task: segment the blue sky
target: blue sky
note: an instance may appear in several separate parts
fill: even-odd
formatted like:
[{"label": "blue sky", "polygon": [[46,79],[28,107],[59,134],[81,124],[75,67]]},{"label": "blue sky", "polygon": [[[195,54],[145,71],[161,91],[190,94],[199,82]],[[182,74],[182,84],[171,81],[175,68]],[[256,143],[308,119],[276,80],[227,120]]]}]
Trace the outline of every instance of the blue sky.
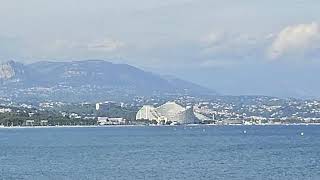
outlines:
[{"label": "blue sky", "polygon": [[222,1],[212,0],[112,0],[30,0],[26,1],[10,0],[0,0],[0,60],[4,61],[12,59],[28,63],[41,60],[63,61],[68,60],[95,59],[103,59],[112,61],[116,63],[128,63],[156,73],[174,75],[212,88],[222,93],[235,95],[244,94],[259,94],[281,96],[307,97],[320,96],[319,72],[320,64],[320,0],[271,0],[267,1],[249,0],[226,0]]}]

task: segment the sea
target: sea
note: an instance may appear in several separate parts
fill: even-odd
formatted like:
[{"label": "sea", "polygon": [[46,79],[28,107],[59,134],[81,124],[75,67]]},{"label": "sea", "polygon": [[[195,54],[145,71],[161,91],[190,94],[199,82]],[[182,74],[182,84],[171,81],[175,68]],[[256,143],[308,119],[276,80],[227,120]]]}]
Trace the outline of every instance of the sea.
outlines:
[{"label": "sea", "polygon": [[301,179],[320,180],[320,126],[304,125],[276,126],[198,126],[112,127],[92,127],[70,128],[66,127],[48,128],[0,128],[0,179],[6,180],[27,179],[44,180],[48,179],[57,180],[114,180],[121,180],[134,179],[151,180],[155,179],[164,180],[186,180],[243,179],[247,180],[264,179],[286,180]]}]

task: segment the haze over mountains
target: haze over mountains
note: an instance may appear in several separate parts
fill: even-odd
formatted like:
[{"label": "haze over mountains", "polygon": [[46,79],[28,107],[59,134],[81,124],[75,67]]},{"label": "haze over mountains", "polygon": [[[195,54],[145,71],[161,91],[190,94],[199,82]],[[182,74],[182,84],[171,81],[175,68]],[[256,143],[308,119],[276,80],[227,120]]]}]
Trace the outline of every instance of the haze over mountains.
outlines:
[{"label": "haze over mountains", "polygon": [[[41,88],[47,88],[48,92],[47,97],[50,97],[49,93],[53,88],[57,90],[73,88],[76,92],[78,87],[84,92],[83,96],[94,96],[98,94],[102,95],[104,91],[110,93],[107,95],[112,95],[112,92],[121,95],[129,95],[127,94],[138,95],[167,94],[192,94],[196,95],[211,94],[216,94],[213,90],[191,83],[187,81],[171,77],[164,77],[159,75],[144,71],[135,67],[125,64],[115,64],[101,60],[88,60],[84,61],[60,62],[38,62],[30,64],[24,64],[13,61],[9,61],[0,65],[0,76],[1,88],[11,89],[12,90],[31,89],[35,90]],[[85,93],[86,87],[87,89],[87,93]]]}]

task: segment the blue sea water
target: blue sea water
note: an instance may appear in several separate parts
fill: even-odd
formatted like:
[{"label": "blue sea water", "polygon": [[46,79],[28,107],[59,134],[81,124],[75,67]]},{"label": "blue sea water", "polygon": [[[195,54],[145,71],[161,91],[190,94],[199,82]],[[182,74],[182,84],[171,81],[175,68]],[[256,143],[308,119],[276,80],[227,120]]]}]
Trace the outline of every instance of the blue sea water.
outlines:
[{"label": "blue sea water", "polygon": [[[67,179],[150,179],[181,179],[186,180],[193,179],[283,179],[320,179],[320,126],[206,126],[186,127],[108,127],[86,128],[52,128],[0,129],[0,179],[35,179],[39,180],[52,179],[62,180]],[[301,132],[305,133],[302,137]]]}]

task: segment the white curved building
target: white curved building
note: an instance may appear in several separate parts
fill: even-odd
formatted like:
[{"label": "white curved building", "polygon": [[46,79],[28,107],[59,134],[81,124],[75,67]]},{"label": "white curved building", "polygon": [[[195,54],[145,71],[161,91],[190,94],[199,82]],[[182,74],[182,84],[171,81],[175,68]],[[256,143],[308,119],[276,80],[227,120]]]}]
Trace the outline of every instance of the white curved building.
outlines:
[{"label": "white curved building", "polygon": [[160,122],[162,121],[167,122],[171,121],[172,122],[176,122],[180,124],[192,124],[197,123],[199,122],[197,118],[195,116],[192,107],[183,107],[180,105],[174,102],[168,102],[156,108],[152,106],[143,106],[137,113],[136,118],[137,120],[141,120],[143,119],[152,121],[153,120],[157,120],[155,121]]},{"label": "white curved building", "polygon": [[156,112],[154,107],[149,105],[146,105],[144,106],[137,112],[136,117],[137,121],[138,119],[143,120],[141,119],[150,120],[155,120],[159,118],[159,116]]}]

